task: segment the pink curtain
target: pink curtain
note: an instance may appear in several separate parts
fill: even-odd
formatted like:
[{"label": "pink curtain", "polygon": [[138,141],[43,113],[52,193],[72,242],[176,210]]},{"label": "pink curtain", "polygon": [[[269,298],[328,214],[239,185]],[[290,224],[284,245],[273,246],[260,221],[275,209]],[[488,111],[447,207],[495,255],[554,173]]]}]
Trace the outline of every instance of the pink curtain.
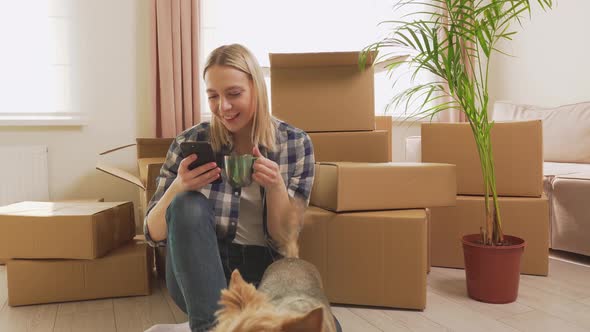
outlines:
[{"label": "pink curtain", "polygon": [[152,13],[151,17],[152,27],[152,47],[151,54],[152,84],[151,89],[153,110],[152,115],[155,119],[155,137],[174,137],[186,129],[191,127],[200,122],[200,95],[199,86],[200,82],[199,57],[199,28],[200,24],[199,9],[199,0],[152,0]]}]

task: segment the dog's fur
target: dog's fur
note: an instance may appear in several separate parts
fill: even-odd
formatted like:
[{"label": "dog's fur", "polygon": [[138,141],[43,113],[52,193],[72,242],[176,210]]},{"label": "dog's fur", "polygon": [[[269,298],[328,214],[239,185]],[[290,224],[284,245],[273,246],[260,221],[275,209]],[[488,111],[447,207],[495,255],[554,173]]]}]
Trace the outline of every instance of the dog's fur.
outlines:
[{"label": "dog's fur", "polygon": [[228,289],[222,291],[220,303],[222,307],[216,314],[218,324],[213,332],[296,332],[310,331],[319,332],[336,332],[335,323],[331,312],[329,303],[323,292],[320,275],[316,268],[312,264],[297,258],[285,258],[275,262],[268,267],[263,276],[258,290],[251,284],[245,283],[237,269],[233,271]]}]

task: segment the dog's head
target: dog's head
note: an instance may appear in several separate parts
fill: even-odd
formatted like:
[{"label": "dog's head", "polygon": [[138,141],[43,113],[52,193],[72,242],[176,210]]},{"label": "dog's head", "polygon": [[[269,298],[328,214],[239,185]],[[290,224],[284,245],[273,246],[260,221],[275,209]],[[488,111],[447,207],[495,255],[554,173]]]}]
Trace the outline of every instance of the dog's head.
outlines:
[{"label": "dog's head", "polygon": [[295,315],[287,313],[278,313],[268,301],[267,297],[262,293],[257,291],[253,285],[245,282],[238,271],[234,270],[232,274],[229,287],[222,291],[220,302],[219,302],[222,307],[216,314],[218,323],[213,332],[316,332],[322,331],[323,319],[323,309],[320,307],[302,315]]}]

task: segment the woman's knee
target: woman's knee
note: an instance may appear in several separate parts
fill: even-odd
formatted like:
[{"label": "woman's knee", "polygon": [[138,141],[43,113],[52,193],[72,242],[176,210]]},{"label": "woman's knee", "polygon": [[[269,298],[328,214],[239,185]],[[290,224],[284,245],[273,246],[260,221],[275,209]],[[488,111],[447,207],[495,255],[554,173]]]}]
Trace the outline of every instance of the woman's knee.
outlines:
[{"label": "woman's knee", "polygon": [[168,224],[174,223],[175,227],[179,227],[183,228],[190,227],[201,227],[204,225],[214,226],[214,213],[211,204],[207,198],[200,192],[189,191],[177,194],[171,202],[166,211],[166,220]]}]

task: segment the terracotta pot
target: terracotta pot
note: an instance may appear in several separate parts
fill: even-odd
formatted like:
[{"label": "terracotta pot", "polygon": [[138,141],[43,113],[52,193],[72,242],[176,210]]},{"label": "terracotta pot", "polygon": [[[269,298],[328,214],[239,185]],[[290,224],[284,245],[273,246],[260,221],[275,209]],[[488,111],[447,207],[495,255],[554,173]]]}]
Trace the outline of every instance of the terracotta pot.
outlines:
[{"label": "terracotta pot", "polygon": [[525,245],[525,241],[517,237],[506,235],[504,236],[505,240],[509,245],[501,246],[486,246],[481,244],[481,236],[478,234],[465,235],[462,240],[463,246],[467,287],[468,295],[473,299],[489,303],[508,303],[513,302],[517,299],[519,285],[521,258]]}]

